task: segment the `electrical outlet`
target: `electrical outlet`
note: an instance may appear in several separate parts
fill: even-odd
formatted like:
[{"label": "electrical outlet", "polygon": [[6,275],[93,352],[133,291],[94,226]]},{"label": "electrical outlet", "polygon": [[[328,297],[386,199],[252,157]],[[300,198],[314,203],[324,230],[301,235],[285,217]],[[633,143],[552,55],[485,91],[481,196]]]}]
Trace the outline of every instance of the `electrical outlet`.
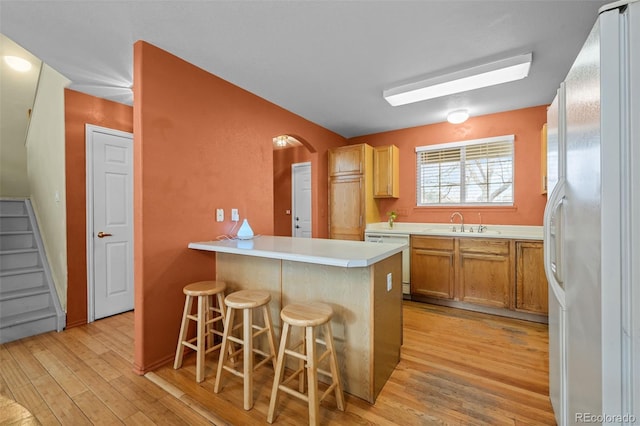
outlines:
[{"label": "electrical outlet", "polygon": [[234,208],[232,208],[231,211],[231,220],[235,222],[239,221],[239,216],[238,209]]},{"label": "electrical outlet", "polygon": [[219,222],[223,222],[224,220],[224,210],[219,208],[220,209],[216,209],[216,221]]},{"label": "electrical outlet", "polygon": [[387,290],[388,292],[392,290],[392,273],[388,273],[387,276]]}]

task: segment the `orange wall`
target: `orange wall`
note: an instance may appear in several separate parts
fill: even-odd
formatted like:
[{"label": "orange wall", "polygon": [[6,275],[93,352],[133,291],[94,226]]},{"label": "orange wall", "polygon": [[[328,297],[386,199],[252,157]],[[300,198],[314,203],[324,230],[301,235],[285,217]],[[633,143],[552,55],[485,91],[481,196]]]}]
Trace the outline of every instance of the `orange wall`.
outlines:
[{"label": "orange wall", "polygon": [[[395,144],[400,150],[400,199],[380,199],[379,204],[382,222],[387,220],[387,212],[394,210],[399,213],[398,221],[411,222],[449,222],[452,211],[461,211],[468,223],[477,223],[479,211],[485,224],[532,225],[542,225],[546,196],[541,194],[541,129],[546,120],[546,105],[529,108],[471,118],[461,125],[454,125],[447,122],[375,134],[349,139],[349,144],[367,143],[373,146]],[[415,148],[419,146],[505,135],[515,134],[515,176],[514,207],[416,207],[416,157]]]},{"label": "orange wall", "polygon": [[[214,254],[187,249],[188,242],[214,239],[230,230],[230,208],[239,208],[240,218],[247,218],[256,234],[274,233],[274,202],[272,137],[286,133],[303,139],[315,149],[312,159],[314,237],[327,237],[327,149],[346,144],[345,139],[143,41],[134,44],[134,194],[135,298],[135,341],[134,370],[141,374],[173,359],[184,300],[182,287],[193,280],[212,279],[215,275]],[[215,223],[215,208],[225,208],[225,223]]]},{"label": "orange wall", "polygon": [[86,250],[86,175],[85,124],[91,124],[128,132],[133,132],[133,107],[91,96],[65,88],[65,137],[67,241],[67,260],[68,274],[66,327],[68,328],[87,323],[87,273]]},{"label": "orange wall", "polygon": [[292,236],[292,215],[286,213],[287,210],[291,211],[292,207],[292,164],[312,161],[312,155],[306,147],[302,146],[298,147],[283,149],[273,151],[274,170],[273,174],[274,182],[274,230],[273,235],[282,236]]}]

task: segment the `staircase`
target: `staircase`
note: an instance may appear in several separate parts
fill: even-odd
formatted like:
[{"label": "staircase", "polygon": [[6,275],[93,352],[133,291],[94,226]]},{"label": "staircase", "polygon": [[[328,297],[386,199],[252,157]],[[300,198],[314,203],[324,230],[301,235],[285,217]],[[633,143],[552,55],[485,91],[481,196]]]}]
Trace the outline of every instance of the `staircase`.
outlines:
[{"label": "staircase", "polygon": [[65,325],[65,315],[61,308],[49,269],[41,238],[30,201],[18,199],[2,199],[0,203],[0,344],[53,330],[61,331]]}]

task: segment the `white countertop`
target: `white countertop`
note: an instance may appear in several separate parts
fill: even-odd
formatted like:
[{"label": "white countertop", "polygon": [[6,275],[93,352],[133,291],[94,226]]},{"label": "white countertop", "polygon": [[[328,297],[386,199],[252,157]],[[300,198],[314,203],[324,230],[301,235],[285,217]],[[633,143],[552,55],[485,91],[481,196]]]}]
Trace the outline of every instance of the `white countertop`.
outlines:
[{"label": "white countertop", "polygon": [[269,236],[257,236],[250,240],[228,240],[197,242],[192,242],[187,246],[192,249],[277,259],[341,267],[367,267],[406,249],[408,244],[384,244],[355,241]]},{"label": "white countertop", "polygon": [[[465,233],[459,232],[460,225],[457,220],[455,226],[457,232],[452,231],[452,224],[444,223],[419,223],[395,222],[393,228],[390,228],[388,222],[371,223],[366,226],[366,233],[387,234],[400,234],[441,236],[458,237],[481,238],[497,238],[512,239],[535,240],[543,240],[543,226],[497,225],[486,225],[486,230],[482,233],[477,232],[478,224],[469,224],[465,223]],[[468,231],[473,228],[473,232]]]}]

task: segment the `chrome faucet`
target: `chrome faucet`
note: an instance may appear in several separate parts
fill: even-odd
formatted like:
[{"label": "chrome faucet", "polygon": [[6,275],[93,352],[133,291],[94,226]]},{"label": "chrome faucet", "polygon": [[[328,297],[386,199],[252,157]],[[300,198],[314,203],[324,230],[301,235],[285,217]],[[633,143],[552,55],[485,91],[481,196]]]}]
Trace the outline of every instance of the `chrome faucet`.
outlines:
[{"label": "chrome faucet", "polygon": [[483,231],[487,229],[486,226],[482,225],[482,218],[481,213],[478,213],[479,218],[478,233],[482,233]]},{"label": "chrome faucet", "polygon": [[[463,215],[459,212],[457,211],[453,213],[450,218],[450,221],[453,225],[453,220],[455,216],[459,216],[460,218],[461,223],[460,232],[465,232],[464,224],[464,220]],[[453,227],[453,231],[455,232],[455,224]]]}]

